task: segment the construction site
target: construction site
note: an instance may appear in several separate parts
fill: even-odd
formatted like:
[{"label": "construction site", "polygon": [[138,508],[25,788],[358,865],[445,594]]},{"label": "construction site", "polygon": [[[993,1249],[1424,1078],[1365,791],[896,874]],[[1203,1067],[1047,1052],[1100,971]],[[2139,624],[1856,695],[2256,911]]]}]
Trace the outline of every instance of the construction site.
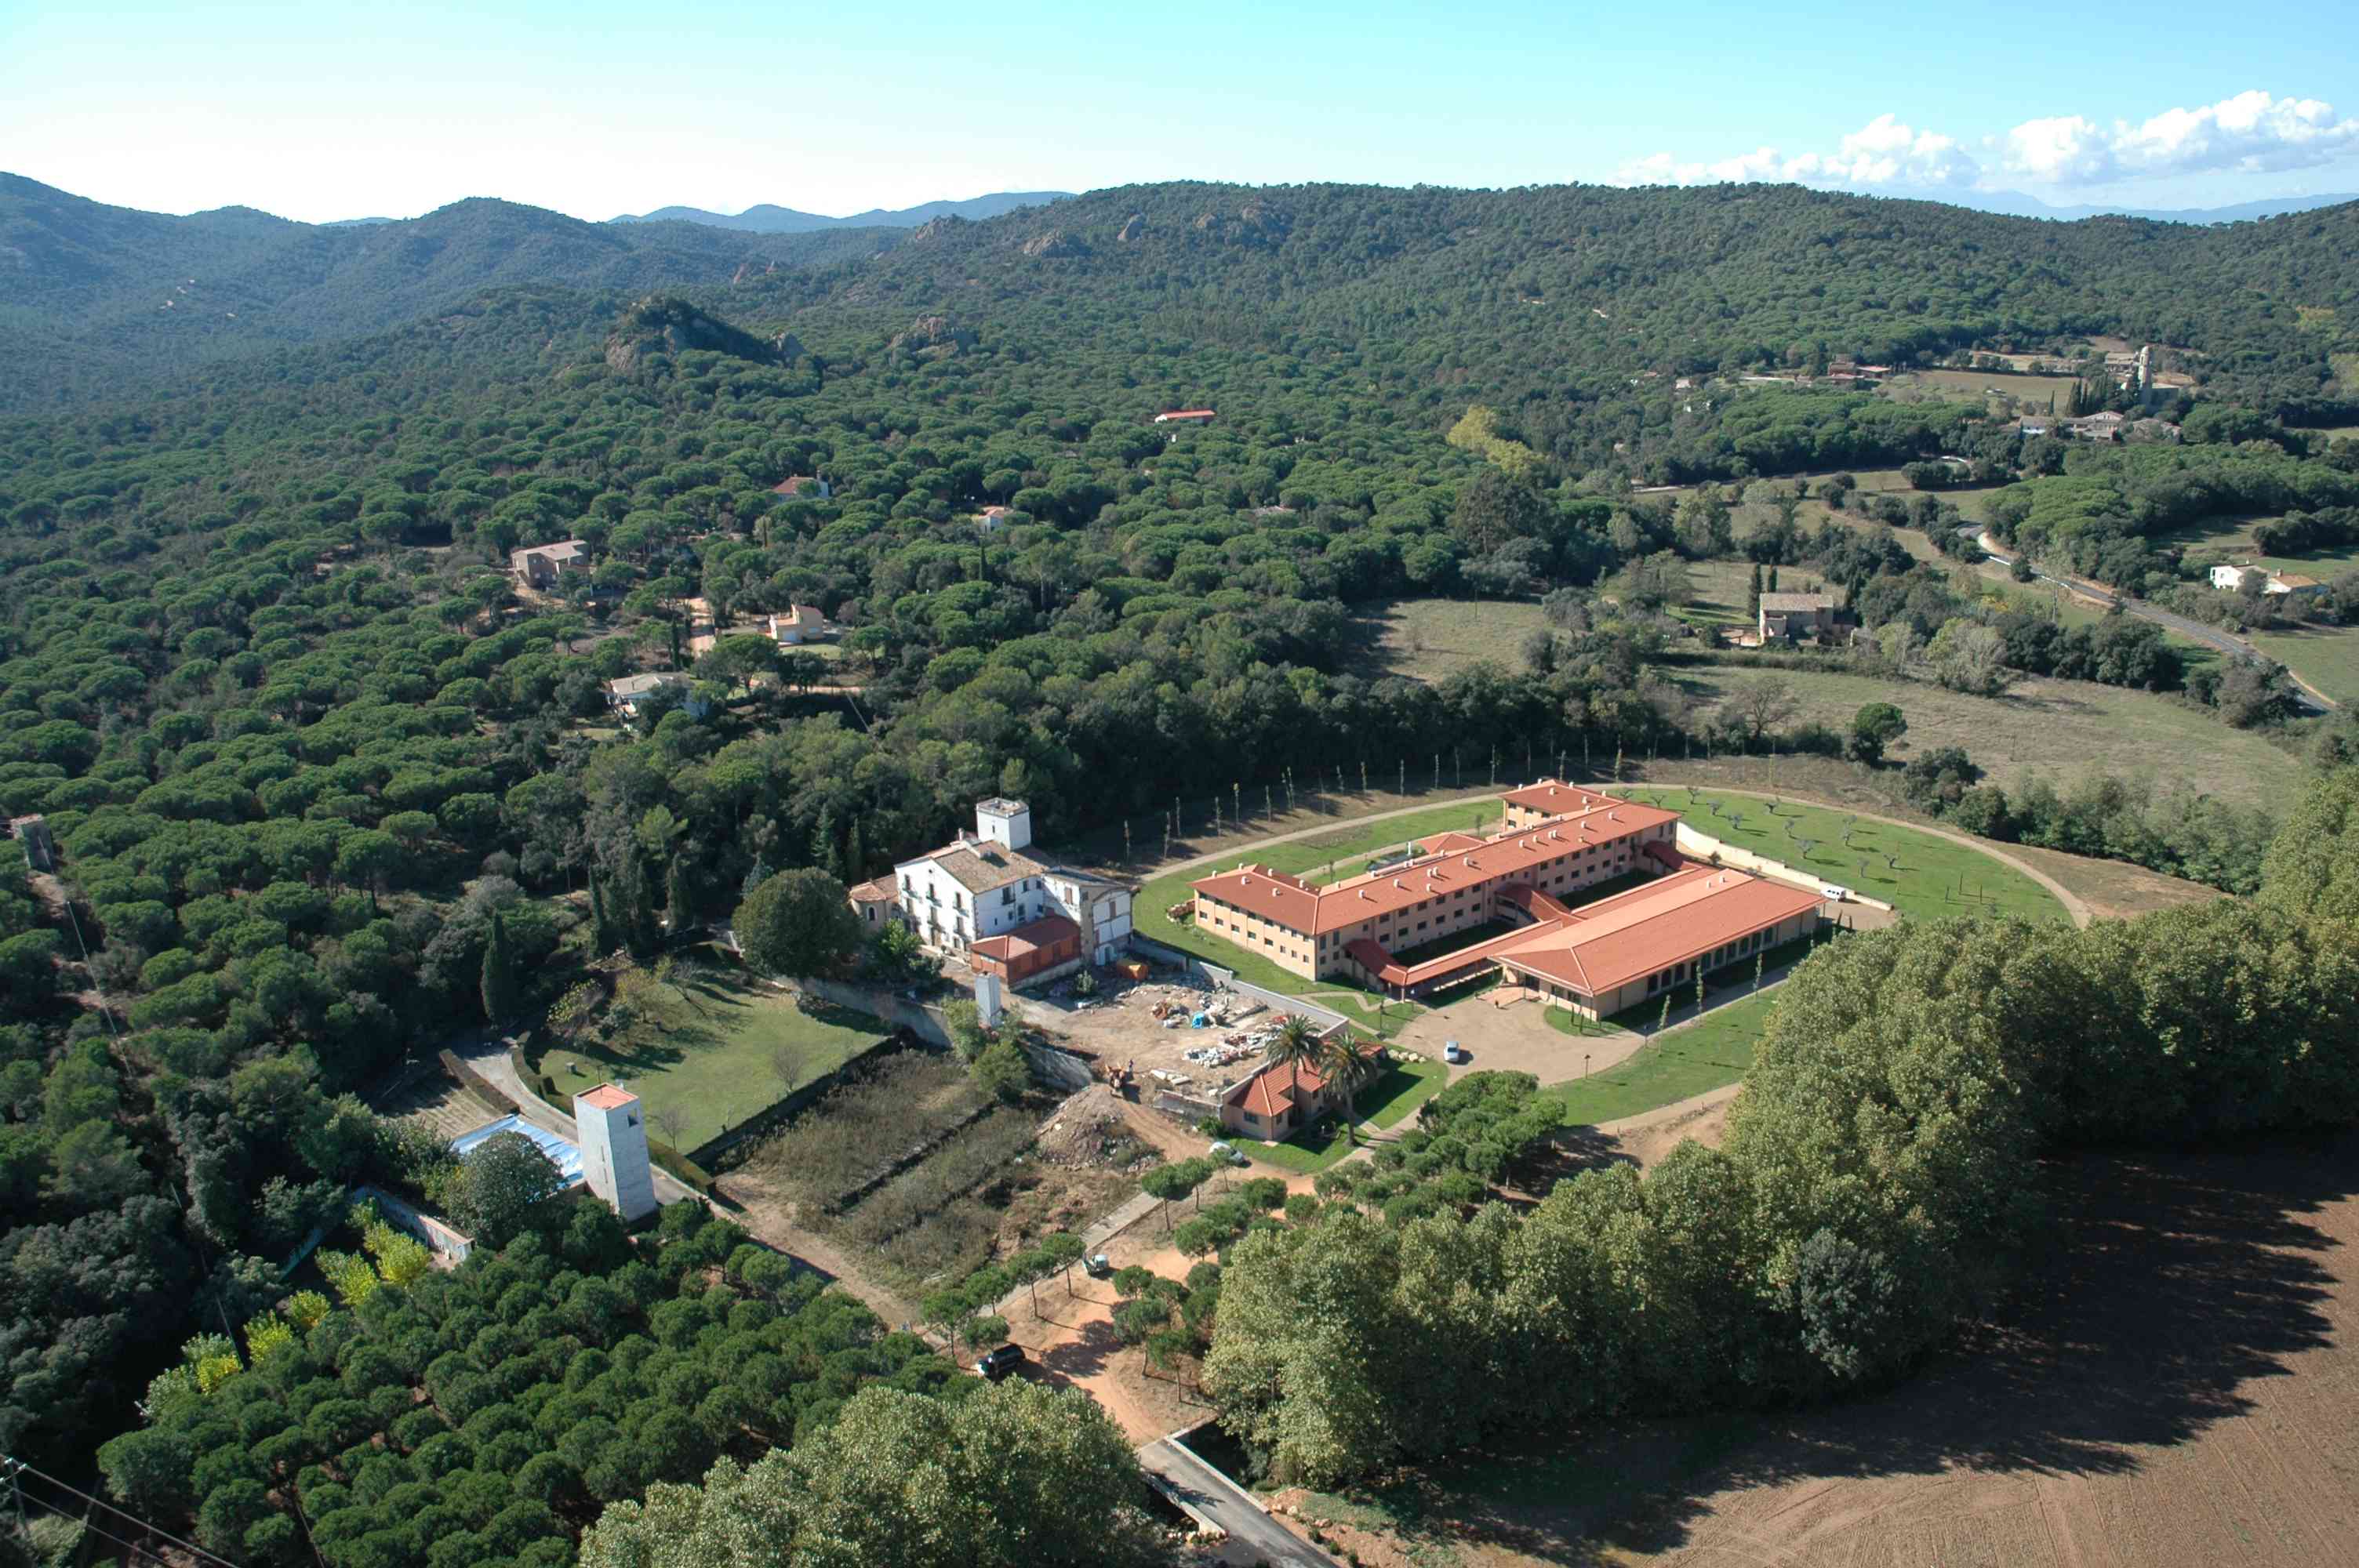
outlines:
[{"label": "construction site", "polygon": [[[1104,970],[1094,994],[1081,995],[1069,983],[1023,1000],[1027,1019],[1096,1061],[1098,1077],[1124,1098],[1190,1122],[1217,1113],[1220,1100],[1262,1065],[1287,1011],[1250,993],[1214,983],[1165,965],[1142,980]],[[1328,1022],[1317,1012],[1306,1012],[1317,1026]]]}]

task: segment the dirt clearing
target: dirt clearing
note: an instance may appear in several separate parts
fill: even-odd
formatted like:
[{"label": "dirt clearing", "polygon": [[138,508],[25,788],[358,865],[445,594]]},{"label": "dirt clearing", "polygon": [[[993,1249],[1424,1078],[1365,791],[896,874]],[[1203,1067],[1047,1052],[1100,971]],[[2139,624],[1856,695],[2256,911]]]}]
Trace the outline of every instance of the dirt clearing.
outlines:
[{"label": "dirt clearing", "polygon": [[1530,1563],[1800,1564],[1999,1564],[2016,1568],[2197,1568],[2354,1563],[2359,1555],[2359,1134],[2275,1140],[2192,1157],[2084,1157],[2050,1163],[2045,1184],[2060,1214],[2060,1246],[2007,1311],[2006,1325],[1976,1334],[1892,1392],[1795,1416],[1738,1414],[1618,1424],[1540,1450],[1501,1449],[1353,1502],[1310,1499],[1310,1511],[1350,1509],[1369,1526],[1349,1537],[1365,1562],[1496,1568]]}]

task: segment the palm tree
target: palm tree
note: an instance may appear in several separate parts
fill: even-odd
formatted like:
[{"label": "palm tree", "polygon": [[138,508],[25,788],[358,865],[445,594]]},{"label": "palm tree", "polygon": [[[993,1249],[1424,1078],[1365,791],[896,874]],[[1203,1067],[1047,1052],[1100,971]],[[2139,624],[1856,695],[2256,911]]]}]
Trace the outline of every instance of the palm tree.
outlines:
[{"label": "palm tree", "polygon": [[1342,1092],[1344,1099],[1347,1138],[1356,1138],[1355,1093],[1374,1076],[1374,1057],[1353,1035],[1350,1028],[1342,1026],[1320,1041],[1316,1066],[1326,1082]]},{"label": "palm tree", "polygon": [[1310,1020],[1301,1014],[1288,1014],[1279,1023],[1276,1035],[1266,1052],[1267,1060],[1274,1065],[1282,1065],[1288,1067],[1297,1103],[1300,1101],[1299,1073],[1306,1065],[1317,1070],[1325,1048]]}]

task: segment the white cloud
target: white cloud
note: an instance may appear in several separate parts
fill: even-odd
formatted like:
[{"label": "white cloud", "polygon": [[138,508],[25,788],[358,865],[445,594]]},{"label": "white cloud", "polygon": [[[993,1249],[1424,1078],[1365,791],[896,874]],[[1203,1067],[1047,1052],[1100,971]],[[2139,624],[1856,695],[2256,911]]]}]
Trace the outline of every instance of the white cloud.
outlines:
[{"label": "white cloud", "polygon": [[2254,89],[2200,108],[2172,108],[2136,124],[2117,120],[2109,133],[2082,118],[2036,120],[2017,127],[1999,139],[1999,168],[2020,177],[2062,184],[2101,184],[2141,177],[2217,172],[2257,173],[2319,166],[2359,150],[2359,120],[2338,118],[2332,105],[2313,99],[2278,98]]},{"label": "white cloud", "polygon": [[1614,175],[1616,184],[1658,184],[1776,181],[1861,188],[1996,188],[2015,182],[2060,189],[2103,186],[2140,178],[2230,171],[2257,173],[2321,166],[2359,153],[2359,119],[2339,118],[2331,104],[2313,99],[2279,98],[2255,89],[2199,108],[2172,108],[2137,124],[2116,120],[2110,129],[2077,114],[2035,118],[1983,140],[1980,158],[1952,135],[1910,126],[1886,113],[1841,140],[1834,151],[1790,153],[1767,146],[1719,160],[1683,161],[1662,152],[1626,163]]}]

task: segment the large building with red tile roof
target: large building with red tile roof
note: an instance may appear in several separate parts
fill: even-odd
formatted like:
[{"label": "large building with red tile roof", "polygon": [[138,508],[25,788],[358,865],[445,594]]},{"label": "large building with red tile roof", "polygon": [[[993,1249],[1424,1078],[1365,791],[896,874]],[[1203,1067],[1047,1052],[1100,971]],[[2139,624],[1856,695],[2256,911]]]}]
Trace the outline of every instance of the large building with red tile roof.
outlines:
[{"label": "large building with red tile roof", "polygon": [[[1241,866],[1195,881],[1194,925],[1309,979],[1340,978],[1409,996],[1498,970],[1590,1016],[1604,1016],[1814,928],[1821,903],[1818,892],[1690,861],[1677,849],[1678,814],[1546,779],[1505,796],[1505,829],[1485,837],[1450,832],[1429,841],[1414,859],[1325,886],[1256,865]],[[1394,956],[1441,948],[1451,935],[1480,929],[1492,934],[1408,964]],[[1583,892],[1633,881],[1603,898],[1582,903]]]}]

